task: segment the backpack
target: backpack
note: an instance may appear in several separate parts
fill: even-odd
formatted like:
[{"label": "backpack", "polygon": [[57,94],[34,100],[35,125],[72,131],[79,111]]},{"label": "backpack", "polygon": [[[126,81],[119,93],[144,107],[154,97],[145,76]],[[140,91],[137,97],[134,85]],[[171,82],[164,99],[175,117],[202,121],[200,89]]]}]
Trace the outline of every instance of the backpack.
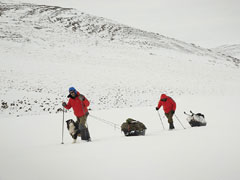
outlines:
[{"label": "backpack", "polygon": [[127,136],[132,136],[145,135],[145,130],[147,129],[145,125],[142,123],[133,119],[129,118],[121,125],[121,131],[123,131],[126,137]]}]

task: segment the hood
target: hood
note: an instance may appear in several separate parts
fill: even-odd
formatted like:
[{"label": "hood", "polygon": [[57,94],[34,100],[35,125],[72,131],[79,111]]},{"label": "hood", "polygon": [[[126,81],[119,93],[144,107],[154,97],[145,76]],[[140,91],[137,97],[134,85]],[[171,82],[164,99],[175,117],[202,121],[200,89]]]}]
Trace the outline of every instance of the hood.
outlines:
[{"label": "hood", "polygon": [[162,99],[166,99],[167,97],[167,95],[166,94],[162,94],[160,98],[162,101]]}]

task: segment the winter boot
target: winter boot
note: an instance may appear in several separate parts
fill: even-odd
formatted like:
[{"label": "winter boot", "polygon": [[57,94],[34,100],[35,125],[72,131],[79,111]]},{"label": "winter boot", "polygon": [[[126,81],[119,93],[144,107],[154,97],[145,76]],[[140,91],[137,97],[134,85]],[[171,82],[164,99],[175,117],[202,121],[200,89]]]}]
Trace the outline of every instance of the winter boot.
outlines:
[{"label": "winter boot", "polygon": [[90,134],[88,128],[86,130],[86,138],[87,140],[85,141],[89,141],[87,142],[91,141]]},{"label": "winter boot", "polygon": [[88,128],[85,128],[81,130],[81,138],[82,140],[91,141],[91,140]]},{"label": "winter boot", "polygon": [[175,129],[174,125],[172,124],[174,123],[169,123],[169,130]]}]

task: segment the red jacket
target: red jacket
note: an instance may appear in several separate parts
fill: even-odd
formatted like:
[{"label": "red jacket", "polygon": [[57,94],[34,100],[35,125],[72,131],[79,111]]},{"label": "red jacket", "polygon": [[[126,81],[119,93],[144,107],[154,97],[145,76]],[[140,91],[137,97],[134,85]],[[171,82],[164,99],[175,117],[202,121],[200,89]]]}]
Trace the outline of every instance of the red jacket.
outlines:
[{"label": "red jacket", "polygon": [[65,107],[67,109],[73,108],[73,109],[75,116],[80,117],[84,116],[88,111],[87,107],[90,105],[90,102],[82,95],[81,96],[83,96],[84,98],[83,102],[81,99],[80,101],[80,94],[81,93],[77,92],[77,96],[75,98],[71,98],[70,96],[68,103]]},{"label": "red jacket", "polygon": [[[159,107],[163,106],[163,109],[165,113],[168,113],[173,110],[175,111],[176,109],[176,104],[174,100],[170,97],[169,97],[164,94],[162,94],[158,104],[157,108],[161,108]],[[162,101],[162,99],[166,99],[166,101]]]}]

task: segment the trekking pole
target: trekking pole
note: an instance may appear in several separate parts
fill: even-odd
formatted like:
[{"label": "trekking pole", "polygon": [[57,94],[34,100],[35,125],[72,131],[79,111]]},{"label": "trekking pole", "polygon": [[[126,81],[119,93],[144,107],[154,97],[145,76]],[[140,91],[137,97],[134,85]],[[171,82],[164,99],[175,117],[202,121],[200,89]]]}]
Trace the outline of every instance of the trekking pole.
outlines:
[{"label": "trekking pole", "polygon": [[162,124],[164,130],[165,130],[162,119],[160,115],[159,111],[157,111]]},{"label": "trekking pole", "polygon": [[62,140],[61,144],[64,144],[63,140],[64,132],[64,106],[63,109],[63,115],[62,128]]},{"label": "trekking pole", "polygon": [[183,125],[179,119],[176,115],[175,113],[175,116],[183,128],[186,129]]}]

